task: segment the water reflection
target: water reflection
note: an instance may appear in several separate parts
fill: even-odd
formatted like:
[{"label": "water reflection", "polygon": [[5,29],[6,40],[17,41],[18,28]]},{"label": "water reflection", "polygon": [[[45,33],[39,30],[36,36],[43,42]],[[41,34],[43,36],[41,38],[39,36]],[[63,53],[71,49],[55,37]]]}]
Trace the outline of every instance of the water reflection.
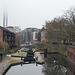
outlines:
[{"label": "water reflection", "polygon": [[[65,66],[62,66],[62,63],[60,63],[60,61],[58,59],[56,59],[58,56],[56,58],[54,57],[55,59],[53,59],[53,57],[50,56],[48,56],[48,58],[46,59],[46,63],[43,65],[43,71],[45,73],[45,75],[66,75],[66,71],[68,70],[65,68]],[[56,60],[55,59],[56,59]]]},{"label": "water reflection", "polygon": [[67,65],[67,75],[75,75],[75,65],[71,62],[70,62],[68,58]]},{"label": "water reflection", "polygon": [[11,67],[9,71],[8,71],[6,75],[26,75],[24,74],[29,75],[75,75],[75,65],[73,64],[68,60],[66,60],[66,57],[62,55],[58,54],[54,54],[56,55],[48,55],[48,58],[45,59],[45,64],[41,65],[35,64],[36,63],[32,64],[24,64],[18,65]]},{"label": "water reflection", "polygon": [[43,71],[45,75],[75,75],[75,66],[72,62],[71,63],[69,59],[66,59],[68,58],[64,56],[59,54],[54,54],[56,55],[48,55],[48,58],[44,60],[47,62],[43,65],[43,70],[41,71]]},{"label": "water reflection", "polygon": [[43,67],[40,65],[36,66],[35,64],[23,64],[22,66],[20,65],[12,66],[10,69],[6,74],[7,75],[43,75],[42,70]]}]

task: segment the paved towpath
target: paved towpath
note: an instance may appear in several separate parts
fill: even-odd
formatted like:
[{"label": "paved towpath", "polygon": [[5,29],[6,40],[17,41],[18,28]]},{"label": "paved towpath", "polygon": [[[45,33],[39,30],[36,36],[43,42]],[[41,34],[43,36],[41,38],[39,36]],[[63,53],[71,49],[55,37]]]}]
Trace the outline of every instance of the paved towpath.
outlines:
[{"label": "paved towpath", "polygon": [[4,66],[5,68],[8,64],[7,61],[11,58],[9,57],[5,55],[5,57],[4,55],[2,60],[0,60],[0,75],[2,75],[4,70]]},{"label": "paved towpath", "polygon": [[38,61],[40,61],[44,59],[44,57],[41,53],[40,55],[40,52],[35,52],[35,57],[38,57]]},{"label": "paved towpath", "polygon": [[0,59],[0,69],[2,65],[9,59],[11,58],[9,57],[5,55],[5,57],[4,55],[1,61]]}]

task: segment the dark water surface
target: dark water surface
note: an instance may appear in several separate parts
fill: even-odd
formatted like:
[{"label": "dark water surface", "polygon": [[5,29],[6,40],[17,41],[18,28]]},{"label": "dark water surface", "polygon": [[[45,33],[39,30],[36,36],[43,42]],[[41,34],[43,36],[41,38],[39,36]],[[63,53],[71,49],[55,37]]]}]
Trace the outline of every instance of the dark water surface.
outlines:
[{"label": "dark water surface", "polygon": [[[16,65],[16,66],[13,66],[8,70],[8,72],[6,73],[6,75],[71,75],[71,74],[69,74],[69,71],[68,71],[68,74],[67,74],[67,67],[68,65],[67,64],[68,64],[68,62],[66,62],[66,57],[64,57],[63,55],[55,54],[54,55],[48,55],[48,58],[45,59],[45,64],[42,65],[38,65],[36,66],[36,63],[33,63],[33,64],[24,64],[21,66],[21,65]],[[72,74],[73,75],[73,74]]]}]

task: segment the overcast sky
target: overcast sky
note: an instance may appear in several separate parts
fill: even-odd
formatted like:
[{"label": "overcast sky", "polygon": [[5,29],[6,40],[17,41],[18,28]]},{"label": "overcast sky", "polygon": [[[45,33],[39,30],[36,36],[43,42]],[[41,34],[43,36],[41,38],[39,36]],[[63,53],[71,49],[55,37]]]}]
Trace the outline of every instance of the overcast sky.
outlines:
[{"label": "overcast sky", "polygon": [[0,0],[0,25],[4,24],[3,23],[3,12],[6,11],[8,12],[8,26],[13,26],[11,25],[16,26],[18,26],[22,29],[24,29],[28,27],[33,27],[42,28],[42,25],[46,24],[45,23],[45,21],[50,21],[55,17],[61,16],[64,12],[65,11],[69,9],[70,7],[75,6],[75,0]]}]

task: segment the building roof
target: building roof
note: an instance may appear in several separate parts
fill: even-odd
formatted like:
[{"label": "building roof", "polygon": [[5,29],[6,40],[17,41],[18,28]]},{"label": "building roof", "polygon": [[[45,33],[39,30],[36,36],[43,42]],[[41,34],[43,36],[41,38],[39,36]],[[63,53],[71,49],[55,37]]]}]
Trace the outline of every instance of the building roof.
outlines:
[{"label": "building roof", "polygon": [[9,31],[9,30],[1,26],[0,25],[0,29],[2,29],[8,31]]},{"label": "building roof", "polygon": [[1,26],[0,25],[0,29],[13,33],[14,32],[9,31],[9,30]]},{"label": "building roof", "polygon": [[12,26],[7,26],[9,27],[5,27],[8,28],[15,28]]}]

